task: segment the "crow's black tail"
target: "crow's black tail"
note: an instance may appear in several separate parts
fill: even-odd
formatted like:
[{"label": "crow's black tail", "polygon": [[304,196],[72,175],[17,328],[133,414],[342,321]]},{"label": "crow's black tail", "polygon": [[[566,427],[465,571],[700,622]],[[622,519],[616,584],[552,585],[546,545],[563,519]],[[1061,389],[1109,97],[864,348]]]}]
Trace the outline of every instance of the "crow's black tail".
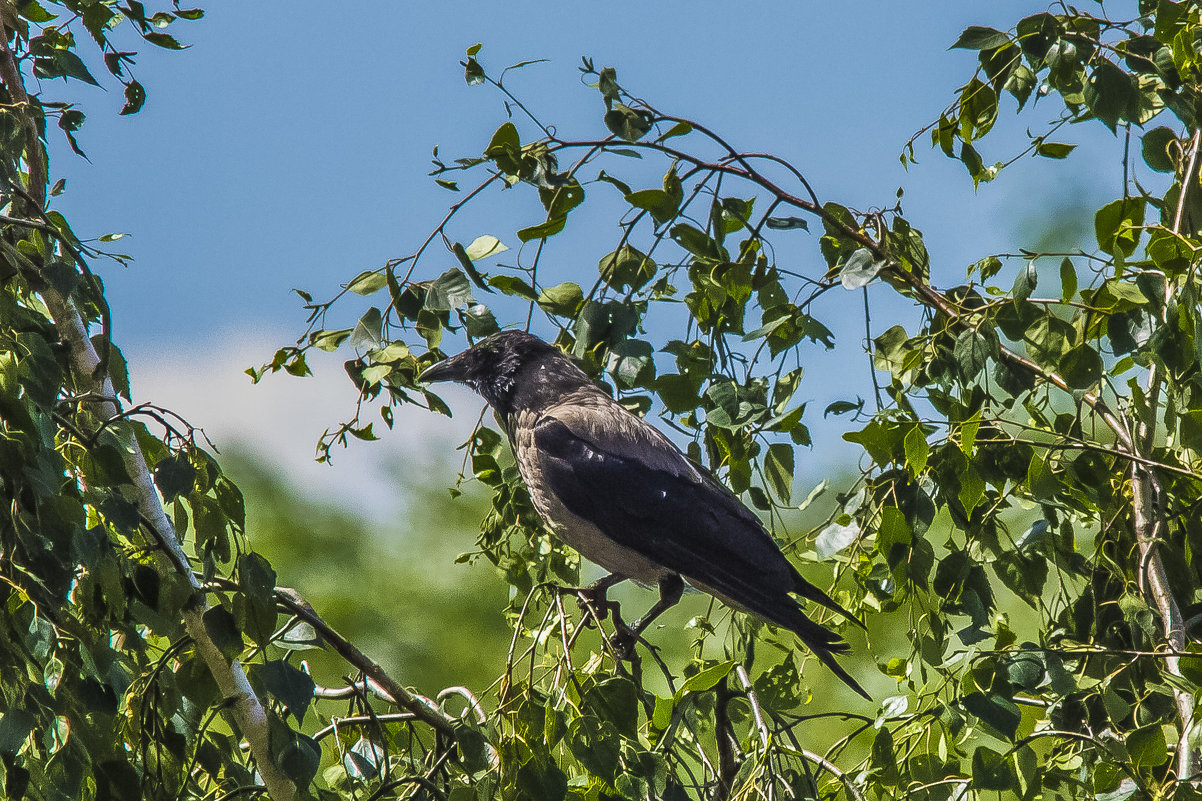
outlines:
[{"label": "crow's black tail", "polygon": [[807,581],[795,571],[795,582],[792,592],[806,599],[819,604],[841,615],[857,625],[862,629],[866,629],[865,625],[849,611],[835,601],[819,588]]},{"label": "crow's black tail", "polygon": [[[842,681],[867,700],[873,700],[858,683],[835,659],[834,654],[847,652],[851,647],[839,635],[810,620],[798,606],[794,605],[792,609],[778,609],[770,619],[792,630],[813,653],[822,662]],[[834,601],[829,601],[837,611],[842,611]]]}]

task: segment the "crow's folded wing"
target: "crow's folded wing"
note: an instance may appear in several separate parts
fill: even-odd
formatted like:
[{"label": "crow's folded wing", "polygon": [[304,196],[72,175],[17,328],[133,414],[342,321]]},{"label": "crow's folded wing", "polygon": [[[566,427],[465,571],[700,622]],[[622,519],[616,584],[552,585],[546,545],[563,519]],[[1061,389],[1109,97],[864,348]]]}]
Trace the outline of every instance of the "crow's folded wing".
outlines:
[{"label": "crow's folded wing", "polygon": [[660,432],[622,410],[562,406],[552,410],[535,426],[534,443],[543,476],[554,493],[571,512],[594,523],[606,536],[747,609],[777,623],[795,629],[794,603],[786,593],[797,593],[847,615],[834,601],[800,577],[751,511],[709,474],[695,466]]}]

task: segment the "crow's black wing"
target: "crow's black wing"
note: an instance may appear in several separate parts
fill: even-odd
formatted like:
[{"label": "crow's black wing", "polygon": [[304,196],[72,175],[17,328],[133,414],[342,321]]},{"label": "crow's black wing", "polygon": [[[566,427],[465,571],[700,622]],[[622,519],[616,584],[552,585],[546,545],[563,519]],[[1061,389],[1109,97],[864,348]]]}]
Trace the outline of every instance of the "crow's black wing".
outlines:
[{"label": "crow's black wing", "polygon": [[534,427],[534,445],[545,482],[569,511],[593,523],[608,537],[688,579],[692,583],[744,609],[792,630],[837,674],[859,691],[858,685],[831,658],[830,653],[848,650],[841,637],[812,622],[788,593],[797,593],[851,617],[822,591],[805,581],[787,560],[753,513],[710,475],[692,463],[660,432],[613,404],[565,404],[549,411]]}]

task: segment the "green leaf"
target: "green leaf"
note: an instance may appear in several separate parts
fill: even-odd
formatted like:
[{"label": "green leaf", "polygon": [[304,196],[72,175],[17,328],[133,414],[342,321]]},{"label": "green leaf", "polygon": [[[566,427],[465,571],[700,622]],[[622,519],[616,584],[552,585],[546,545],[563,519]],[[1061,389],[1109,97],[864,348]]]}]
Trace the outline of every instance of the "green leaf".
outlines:
[{"label": "green leaf", "polygon": [[508,247],[495,237],[490,235],[482,235],[474,239],[472,243],[465,248],[466,256],[472,261],[493,257],[502,252],[507,251]]},{"label": "green leaf", "polygon": [[639,694],[638,688],[626,677],[612,677],[602,681],[587,690],[582,700],[584,710],[594,715],[599,719],[611,723],[621,735],[632,738],[638,738],[639,708],[638,704]]},{"label": "green leaf", "polygon": [[[82,151],[74,134],[83,124],[85,120],[85,114],[75,109],[66,109],[59,114],[58,127],[64,132],[72,149],[76,154],[86,158],[86,154]],[[56,213],[51,211],[50,216]],[[35,61],[35,73],[37,65]]]},{"label": "green leaf", "polygon": [[1126,748],[1136,766],[1143,768],[1155,768],[1165,763],[1168,758],[1168,748],[1164,734],[1163,728],[1158,722],[1132,730],[1126,737]]},{"label": "green leaf", "polygon": [[310,343],[319,349],[328,352],[335,352],[350,336],[353,329],[342,329],[338,330],[321,330],[313,332],[310,336]]},{"label": "green leaf", "polygon": [[573,755],[591,774],[611,783],[617,775],[621,739],[617,729],[612,722],[589,715],[583,715],[572,722],[567,735],[566,740]]},{"label": "green leaf", "polygon": [[953,350],[953,356],[961,379],[966,382],[972,381],[984,368],[989,358],[996,358],[1000,351],[996,336],[990,328],[981,330],[966,330],[957,337]]},{"label": "green leaf", "polygon": [[844,263],[839,272],[840,282],[844,289],[851,290],[863,287],[870,283],[884,265],[884,261],[875,261],[872,252],[865,248],[857,248]]},{"label": "green leaf", "polygon": [[1089,389],[1095,386],[1101,379],[1104,369],[1104,365],[1100,354],[1094,349],[1087,345],[1081,345],[1068,352],[1062,359],[1059,366],[1060,373],[1071,389]]},{"label": "green leaf", "polygon": [[1000,271],[1003,265],[1000,259],[995,256],[990,256],[976,262],[968,268],[967,275],[970,278],[974,272],[979,274],[982,282],[986,282]]},{"label": "green leaf", "polygon": [[32,22],[40,24],[54,20],[58,16],[48,12],[35,0],[24,0],[16,5],[19,15]]},{"label": "green leaf", "polygon": [[735,663],[731,661],[723,661],[705,668],[687,679],[676,694],[676,701],[688,693],[704,692],[712,688],[725,678],[734,669]]},{"label": "green leaf", "polygon": [[1142,227],[1144,223],[1145,201],[1141,198],[1132,197],[1116,200],[1099,209],[1095,215],[1095,232],[1099,248],[1110,255],[1128,257],[1133,254],[1140,238]]},{"label": "green leaf", "polygon": [[456,266],[447,270],[430,284],[425,301],[425,309],[436,312],[443,311],[449,311],[474,302],[470,285],[465,273]]},{"label": "green leaf", "polygon": [[1006,44],[1010,41],[1006,33],[989,27],[977,26],[970,26],[964,30],[956,41],[949,49],[987,50],[999,47]]},{"label": "green leaf", "polygon": [[906,457],[906,462],[912,474],[916,477],[926,469],[930,451],[925,434],[921,425],[914,425],[904,438],[904,446]]},{"label": "green leaf", "polygon": [[763,463],[765,476],[774,493],[786,504],[791,503],[791,496],[794,471],[794,451],[792,446],[782,443],[773,443],[769,447]]},{"label": "green leaf", "polygon": [[518,155],[521,148],[520,137],[516,127],[512,122],[505,122],[495,131],[483,153],[490,158],[494,158],[498,155],[503,154],[514,156]]},{"label": "green leaf", "polygon": [[1077,146],[1073,144],[1040,141],[1036,146],[1035,153],[1039,156],[1055,159],[1065,159]]},{"label": "green leaf", "polygon": [[277,614],[274,590],[277,577],[269,562],[262,556],[252,551],[242,555],[238,561],[238,580],[243,592],[245,627],[246,631],[256,643],[265,646],[276,629]]},{"label": "green leaf", "polygon": [[382,333],[382,315],[381,310],[373,306],[368,309],[358,321],[350,337],[350,347],[360,350],[373,348],[379,345]]},{"label": "green leaf", "polygon": [[1070,258],[1066,257],[1062,260],[1059,270],[1062,288],[1061,298],[1065,302],[1071,301],[1076,295],[1078,284],[1075,268]]},{"label": "green leaf", "polygon": [[585,191],[578,181],[574,178],[554,188],[540,187],[539,195],[549,218],[565,217],[585,200]]},{"label": "green leaf", "polygon": [[655,370],[652,345],[648,342],[632,339],[628,339],[617,343],[612,347],[608,368],[612,373],[618,385],[624,389],[632,389],[639,386],[649,386],[655,379]]},{"label": "green leaf", "polygon": [[[633,206],[648,211],[657,225],[662,225],[676,216],[683,195],[664,189],[648,189],[626,194],[624,199]],[[671,171],[668,176],[675,176]],[[668,183],[667,176],[664,184]]]},{"label": "green leaf", "polygon": [[[379,776],[385,756],[383,749],[365,736],[361,736],[357,741],[343,752],[343,766],[348,776],[360,780],[370,780]],[[459,743],[462,748],[463,744],[462,738]]]},{"label": "green leaf", "polygon": [[540,307],[553,314],[563,317],[574,317],[583,299],[583,293],[581,287],[573,282],[564,282],[546,289],[537,298]]},{"label": "green leaf", "polygon": [[1034,261],[1030,261],[1017,275],[1011,291],[1012,298],[1017,301],[1026,301],[1036,287],[1038,282],[1038,275],[1036,270]]},{"label": "green leaf", "polygon": [[693,127],[689,122],[681,121],[675,124],[665,133],[655,140],[661,142],[674,137],[685,135],[693,131]]},{"label": "green leaf", "polygon": [[[473,284],[484,291],[490,293],[493,291],[486,281],[485,277],[477,270],[471,257],[461,243],[456,242],[451,245],[452,252],[456,257]],[[485,237],[481,237],[476,240],[477,242]],[[500,246],[505,250],[504,246]]]},{"label": "green leaf", "polygon": [[523,242],[527,242],[540,239],[545,239],[558,233],[563,230],[566,224],[566,215],[549,219],[540,224],[520,229],[517,233],[519,240]]},{"label": "green leaf", "polygon": [[469,56],[465,65],[465,71],[464,75],[465,81],[469,86],[476,86],[484,83],[486,76],[485,71],[474,57]]},{"label": "green leaf", "polygon": [[681,223],[672,227],[670,234],[673,240],[682,247],[694,255],[704,258],[721,258],[717,243],[710,237],[698,229],[685,223]]},{"label": "green leaf", "polygon": [[69,50],[55,50],[53,59],[59,71],[60,75],[81,80],[96,86],[101,86],[88,70],[79,56]]},{"label": "green leaf", "polygon": [[274,644],[287,650],[310,650],[322,647],[322,641],[316,631],[311,624],[302,622],[293,625],[280,639],[276,640]]},{"label": "green leaf", "polygon": [[824,418],[833,414],[837,416],[850,412],[862,409],[864,405],[862,399],[856,403],[848,401],[836,401],[828,405],[825,409],[823,414]]},{"label": "green leaf", "polygon": [[386,285],[387,281],[384,271],[380,270],[363,271],[345,286],[350,291],[360,295],[367,296],[381,289]]},{"label": "green leaf", "polygon": [[886,506],[881,509],[881,519],[876,532],[875,544],[878,551],[892,566],[897,564],[904,560],[913,539],[913,532],[902,511],[894,506]]},{"label": "green leaf", "polygon": [[657,264],[645,254],[630,245],[623,245],[620,249],[609,253],[600,260],[598,267],[600,275],[607,285],[620,291],[627,289],[638,290],[648,283],[657,271]]},{"label": "green leaf", "polygon": [[475,304],[469,306],[460,313],[460,319],[464,324],[469,336],[475,339],[485,337],[500,331],[499,325],[492,311],[486,306],[482,304]]},{"label": "green leaf", "polygon": [[677,374],[664,374],[657,377],[654,384],[654,388],[667,410],[674,414],[682,414],[693,411],[700,403],[699,391],[700,385],[687,375]]},{"label": "green leaf", "polygon": [[10,708],[0,719],[0,755],[11,758],[17,754],[22,747],[37,721],[33,714],[20,708]]},{"label": "green leaf", "polygon": [[301,789],[306,789],[320,768],[321,748],[319,744],[308,736],[292,730],[277,719],[273,718],[270,735],[270,740],[273,760],[278,768]]},{"label": "green leaf", "polygon": [[488,284],[507,295],[521,297],[527,300],[537,301],[540,296],[524,279],[514,276],[498,275],[488,278]]}]

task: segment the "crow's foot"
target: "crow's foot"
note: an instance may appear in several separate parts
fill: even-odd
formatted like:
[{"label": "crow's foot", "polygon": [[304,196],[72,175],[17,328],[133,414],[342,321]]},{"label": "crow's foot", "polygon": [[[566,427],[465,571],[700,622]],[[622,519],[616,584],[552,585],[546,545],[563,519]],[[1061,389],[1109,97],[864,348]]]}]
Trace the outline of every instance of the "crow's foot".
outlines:
[{"label": "crow's foot", "polygon": [[625,578],[618,575],[609,575],[585,587],[565,588],[560,588],[560,593],[575,595],[583,617],[582,622],[584,626],[600,625],[611,613],[615,615],[616,621],[619,606],[617,602],[608,600],[607,591],[611,587]]}]

